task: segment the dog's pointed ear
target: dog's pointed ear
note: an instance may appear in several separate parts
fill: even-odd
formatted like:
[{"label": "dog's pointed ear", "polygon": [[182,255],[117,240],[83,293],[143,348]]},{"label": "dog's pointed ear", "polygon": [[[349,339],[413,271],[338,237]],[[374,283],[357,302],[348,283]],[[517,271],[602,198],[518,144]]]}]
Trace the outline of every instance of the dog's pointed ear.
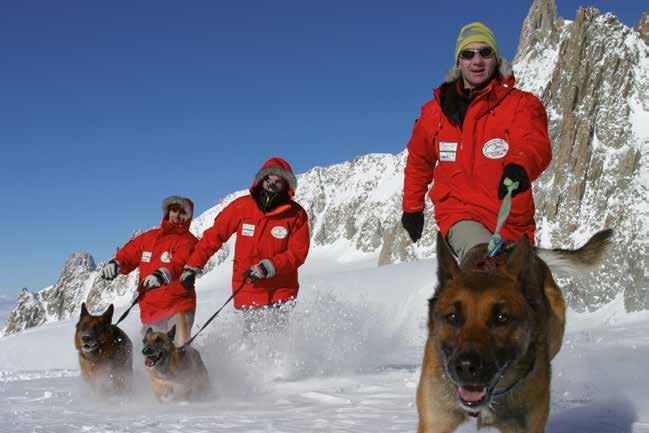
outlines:
[{"label": "dog's pointed ear", "polygon": [[532,256],[533,252],[527,235],[523,235],[520,241],[518,241],[507,262],[507,270],[513,277],[518,278],[528,270],[532,262],[533,258]]},{"label": "dog's pointed ear", "polygon": [[150,327],[149,326],[145,333],[145,336],[149,334],[154,332],[152,328]]},{"label": "dog's pointed ear", "polygon": [[167,333],[168,337],[173,341],[175,337],[176,331],[176,325],[173,325],[169,331]]},{"label": "dog's pointed ear", "polygon": [[534,309],[542,302],[544,295],[545,274],[543,268],[538,265],[536,254],[531,245],[528,237],[525,234],[522,239],[517,243],[508,260],[507,265],[507,272],[515,279],[520,281],[522,290],[525,296],[531,304]]},{"label": "dog's pointed ear", "polygon": [[110,304],[108,308],[102,315],[103,320],[107,322],[108,323],[112,323],[112,319],[114,311],[114,307],[113,304]]},{"label": "dog's pointed ear", "polygon": [[441,232],[438,232],[436,242],[436,246],[438,265],[438,280],[440,287],[446,286],[449,281],[458,277],[460,273],[459,267],[454,257]]},{"label": "dog's pointed ear", "polygon": [[86,307],[86,305],[84,301],[81,306],[80,314],[80,318],[82,318],[89,315],[89,313]]}]

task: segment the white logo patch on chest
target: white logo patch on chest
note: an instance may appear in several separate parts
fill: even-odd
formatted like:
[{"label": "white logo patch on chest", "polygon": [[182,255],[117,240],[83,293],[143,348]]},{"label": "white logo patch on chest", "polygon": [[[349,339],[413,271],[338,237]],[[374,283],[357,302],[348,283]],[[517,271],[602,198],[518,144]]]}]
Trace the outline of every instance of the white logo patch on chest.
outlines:
[{"label": "white logo patch on chest", "polygon": [[161,256],[160,260],[164,263],[170,263],[171,261],[171,254],[167,251],[165,251]]},{"label": "white logo patch on chest", "polygon": [[499,138],[495,138],[490,140],[485,143],[482,150],[485,157],[489,159],[500,159],[504,157],[508,153],[509,149],[509,144],[503,139]]},{"label": "white logo patch on chest", "polygon": [[146,251],[145,250],[142,254],[142,258],[141,261],[145,263],[150,263],[152,255],[152,252]]},{"label": "white logo patch on chest", "polygon": [[243,225],[242,223],[242,233],[241,231],[242,236],[246,236],[250,237],[254,236],[255,229],[255,225],[253,224],[248,224],[244,223]]},{"label": "white logo patch on chest", "polygon": [[272,228],[271,233],[272,236],[278,239],[282,239],[284,238],[288,235],[288,231],[285,227],[281,226],[277,226]]},{"label": "white logo patch on chest", "polygon": [[457,158],[457,154],[458,142],[439,142],[439,160],[443,162],[455,162]]},{"label": "white logo patch on chest", "polygon": [[440,142],[439,144],[439,148],[440,152],[456,152],[457,150],[458,143],[456,142]]},{"label": "white logo patch on chest", "polygon": [[447,162],[455,162],[456,160],[456,152],[440,152],[440,161]]}]

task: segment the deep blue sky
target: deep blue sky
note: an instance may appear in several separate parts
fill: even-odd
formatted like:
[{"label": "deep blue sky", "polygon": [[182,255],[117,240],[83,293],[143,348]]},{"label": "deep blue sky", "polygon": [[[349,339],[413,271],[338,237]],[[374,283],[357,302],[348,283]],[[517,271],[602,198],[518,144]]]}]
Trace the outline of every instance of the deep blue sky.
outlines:
[{"label": "deep blue sky", "polygon": [[[171,193],[193,197],[199,214],[231,191],[246,188],[260,165],[270,155],[284,156],[298,173],[373,152],[400,152],[404,147],[421,104],[427,100],[451,63],[457,31],[465,24],[478,19],[493,27],[503,55],[512,59],[531,0],[442,2],[430,1],[254,1],[240,2],[210,1],[136,1],[95,2],[85,1],[48,1],[4,2],[0,14],[0,144],[2,151],[0,162],[0,293],[11,294],[26,286],[34,291],[54,282],[65,259],[74,251],[89,250],[97,261],[109,259],[135,228],[149,228],[160,223],[160,200]],[[581,3],[616,13],[627,26],[638,23],[642,1],[559,1],[559,13],[570,20]]]}]

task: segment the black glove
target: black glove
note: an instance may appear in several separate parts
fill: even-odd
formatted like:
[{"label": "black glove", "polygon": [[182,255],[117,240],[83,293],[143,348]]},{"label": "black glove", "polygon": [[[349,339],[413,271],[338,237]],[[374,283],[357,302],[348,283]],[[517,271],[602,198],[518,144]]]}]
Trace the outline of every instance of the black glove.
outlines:
[{"label": "black glove", "polygon": [[119,274],[120,268],[120,264],[116,260],[112,259],[102,268],[101,274],[102,278],[108,281],[112,280]]},{"label": "black glove", "polygon": [[417,242],[421,238],[423,230],[424,223],[424,219],[423,210],[418,212],[403,212],[402,216],[401,221],[403,227],[408,233],[410,237],[413,242]]},{"label": "black glove", "polygon": [[528,176],[523,167],[516,164],[508,164],[504,169],[499,183],[498,192],[498,197],[501,201],[507,194],[508,188],[504,183],[505,178],[508,178],[513,181],[519,183],[518,187],[512,191],[512,198],[518,194],[526,191],[530,188],[530,184]]},{"label": "black glove", "polygon": [[184,265],[183,272],[180,277],[180,281],[183,287],[187,290],[192,290],[195,285],[195,280],[196,276],[200,269],[198,268],[192,267],[188,265]]}]

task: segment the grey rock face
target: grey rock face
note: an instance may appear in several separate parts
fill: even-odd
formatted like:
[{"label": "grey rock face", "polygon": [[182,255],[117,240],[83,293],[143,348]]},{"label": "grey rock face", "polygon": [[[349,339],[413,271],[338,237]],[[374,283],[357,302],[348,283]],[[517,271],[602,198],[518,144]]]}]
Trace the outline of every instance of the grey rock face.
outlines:
[{"label": "grey rock face", "polygon": [[[545,245],[574,246],[583,242],[591,234],[604,226],[616,229],[614,248],[604,270],[586,278],[567,280],[567,298],[570,305],[579,309],[594,309],[623,293],[627,311],[649,308],[647,267],[649,263],[647,254],[649,214],[646,207],[648,191],[646,152],[649,138],[638,121],[649,111],[649,93],[648,48],[640,32],[622,25],[612,14],[601,15],[596,9],[579,9],[573,22],[565,22],[555,17],[554,26],[546,25],[546,31],[528,32],[527,38],[521,38],[515,69],[520,87],[535,93],[543,100],[549,115],[549,129],[554,155],[553,162],[536,184],[537,219],[540,223],[537,236]],[[540,21],[534,5],[523,29],[528,28]],[[543,47],[542,51],[530,47]]]},{"label": "grey rock face", "polygon": [[24,288],[17,299],[15,307],[9,315],[4,332],[6,334],[11,334],[45,323],[46,319],[46,311],[37,294],[35,294]]},{"label": "grey rock face", "polygon": [[642,16],[640,20],[636,29],[639,33],[641,38],[643,39],[645,43],[649,45],[649,12],[645,12]]},{"label": "grey rock face", "polygon": [[63,265],[58,281],[52,287],[41,292],[40,297],[46,308],[48,317],[58,320],[68,318],[75,309],[81,303],[81,298],[86,292],[85,287],[91,273],[96,270],[96,266],[93,257],[87,252],[81,252],[79,253],[73,253]]}]

